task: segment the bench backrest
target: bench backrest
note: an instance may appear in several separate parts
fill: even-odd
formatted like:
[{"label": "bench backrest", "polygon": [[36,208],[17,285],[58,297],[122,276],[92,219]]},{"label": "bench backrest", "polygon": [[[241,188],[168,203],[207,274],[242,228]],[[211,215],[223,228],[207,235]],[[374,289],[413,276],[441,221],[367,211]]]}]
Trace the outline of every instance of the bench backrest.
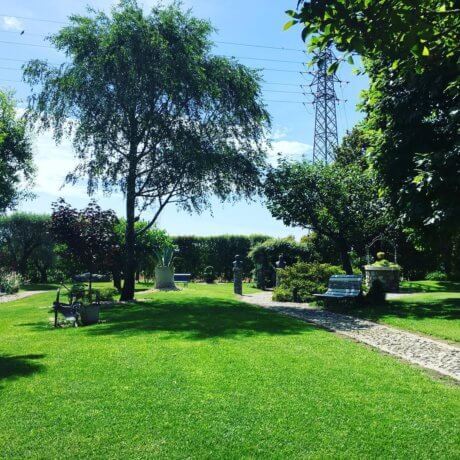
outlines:
[{"label": "bench backrest", "polygon": [[191,278],[191,274],[174,274],[174,281],[179,282],[189,282]]},{"label": "bench backrest", "polygon": [[355,293],[358,294],[361,292],[362,284],[362,275],[332,275],[329,281],[328,291],[332,291],[343,292],[353,294]]}]

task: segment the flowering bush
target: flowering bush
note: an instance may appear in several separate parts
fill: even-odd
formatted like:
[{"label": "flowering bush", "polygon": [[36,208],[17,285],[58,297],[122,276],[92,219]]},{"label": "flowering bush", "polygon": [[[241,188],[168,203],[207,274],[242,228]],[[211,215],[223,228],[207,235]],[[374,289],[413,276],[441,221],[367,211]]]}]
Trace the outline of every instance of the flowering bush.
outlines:
[{"label": "flowering bush", "polygon": [[21,284],[23,283],[23,279],[21,275],[15,272],[0,272],[0,292],[3,292],[7,294],[12,294],[17,293],[19,289]]}]

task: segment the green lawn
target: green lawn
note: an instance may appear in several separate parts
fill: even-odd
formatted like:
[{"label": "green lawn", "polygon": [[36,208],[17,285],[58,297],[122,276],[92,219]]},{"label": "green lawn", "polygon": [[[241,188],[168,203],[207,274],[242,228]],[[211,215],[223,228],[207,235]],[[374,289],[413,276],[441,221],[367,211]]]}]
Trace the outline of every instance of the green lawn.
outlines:
[{"label": "green lawn", "polygon": [[136,304],[105,308],[103,312],[104,323],[90,327],[54,329],[48,325],[49,306],[55,294],[51,292],[0,305],[0,458],[119,458],[123,459],[184,458],[459,458],[459,386],[369,348],[294,319],[238,302],[231,293],[231,285],[192,285],[180,292],[142,294],[149,299]]},{"label": "green lawn", "polygon": [[460,293],[460,282],[444,281],[427,281],[423,280],[421,281],[405,281],[401,283],[401,291],[412,292],[455,292]]},{"label": "green lawn", "polygon": [[385,305],[375,306],[364,305],[355,307],[351,310],[345,307],[344,312],[356,316],[410,331],[416,332],[451,341],[460,342],[460,288],[459,283],[443,283],[427,281],[404,282],[402,292],[408,289],[415,290],[417,285],[420,292],[402,296],[397,299],[388,299]]}]

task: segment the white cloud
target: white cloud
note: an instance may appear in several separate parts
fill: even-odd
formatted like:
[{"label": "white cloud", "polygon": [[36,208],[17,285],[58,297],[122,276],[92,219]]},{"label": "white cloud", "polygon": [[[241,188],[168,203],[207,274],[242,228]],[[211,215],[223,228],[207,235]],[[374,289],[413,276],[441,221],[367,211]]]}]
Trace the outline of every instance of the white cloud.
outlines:
[{"label": "white cloud", "polygon": [[308,158],[309,154],[312,150],[312,146],[303,142],[286,140],[280,140],[272,142],[271,148],[268,153],[268,159],[272,164],[276,164],[278,158],[285,158],[291,160],[299,161]]},{"label": "white cloud", "polygon": [[21,31],[24,29],[23,26],[22,22],[17,18],[8,16],[3,16],[2,19],[0,26],[3,30]]},{"label": "white cloud", "polygon": [[67,186],[61,189],[64,183],[66,175],[74,169],[77,163],[72,148],[71,142],[65,138],[61,144],[56,145],[52,137],[51,131],[39,135],[35,140],[34,162],[37,169],[34,191],[38,193],[45,193],[54,196],[79,196],[86,195],[86,190],[83,185]]}]

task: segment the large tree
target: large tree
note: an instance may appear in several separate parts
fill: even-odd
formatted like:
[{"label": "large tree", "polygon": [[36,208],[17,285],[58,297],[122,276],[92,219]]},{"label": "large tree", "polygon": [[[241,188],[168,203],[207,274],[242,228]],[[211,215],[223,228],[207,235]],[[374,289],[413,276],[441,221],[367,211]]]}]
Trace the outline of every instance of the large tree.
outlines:
[{"label": "large tree", "polygon": [[67,55],[67,62],[56,68],[43,61],[32,61],[25,67],[25,79],[33,85],[38,84],[40,89],[30,98],[30,118],[44,128],[52,127],[57,141],[69,130],[80,162],[76,171],[67,178],[72,181],[86,175],[90,194],[100,185],[107,192],[122,190],[126,200],[126,262],[122,300],[133,299],[134,293],[136,223],[140,212],[148,209],[154,212],[149,224],[138,231],[143,232],[153,225],[166,205],[173,202],[187,210],[202,211],[213,194],[222,200],[239,197],[250,197],[258,190],[260,173],[265,164],[264,137],[269,118],[262,102],[259,75],[236,61],[211,55],[211,25],[180,10],[177,5],[155,8],[146,16],[134,0],[123,0],[109,15],[93,11],[87,16],[71,16],[69,25],[50,38],[52,44]]},{"label": "large tree", "polygon": [[[460,8],[457,0],[425,0],[418,2],[410,0],[383,0],[376,2],[365,0],[339,0],[332,2],[321,0],[297,1],[297,11],[287,12],[292,18],[288,26],[300,21],[303,26],[302,38],[308,42],[308,49],[319,56],[318,51],[332,44],[352,62],[354,52],[363,57],[364,67],[370,78],[370,89],[365,92],[362,107],[366,114],[365,126],[368,133],[367,151],[372,165],[379,175],[384,189],[401,219],[401,224],[410,229],[413,236],[432,246],[434,236],[437,241],[454,242],[460,223],[459,200],[452,199],[460,193],[459,105],[460,85],[458,66],[460,55]],[[445,249],[446,254],[452,253],[448,243]]]},{"label": "large tree", "polygon": [[11,93],[7,93],[0,90],[0,213],[15,206],[20,198],[24,196],[26,192],[24,186],[31,182],[34,170],[32,162],[32,151],[30,139],[27,132],[25,121],[19,118],[16,112],[15,102]]},{"label": "large tree", "polygon": [[7,216],[0,216],[0,265],[10,270],[16,271],[25,276],[29,275],[28,268],[30,264],[36,265],[35,260],[40,254],[44,256],[43,264],[40,265],[41,271],[49,268],[48,260],[50,256],[43,253],[49,253],[52,249],[52,243],[49,236],[50,217],[47,215],[31,214],[18,212]]},{"label": "large tree", "polygon": [[349,252],[354,249],[363,254],[366,244],[385,229],[386,223],[385,209],[378,195],[378,187],[373,177],[355,165],[345,166],[330,164],[299,162],[292,163],[282,160],[277,167],[269,171],[265,185],[268,207],[274,217],[283,221],[285,225],[296,226],[313,231],[320,235],[329,238],[335,245],[337,251],[340,255],[343,267],[348,274],[352,274],[352,267]]}]

